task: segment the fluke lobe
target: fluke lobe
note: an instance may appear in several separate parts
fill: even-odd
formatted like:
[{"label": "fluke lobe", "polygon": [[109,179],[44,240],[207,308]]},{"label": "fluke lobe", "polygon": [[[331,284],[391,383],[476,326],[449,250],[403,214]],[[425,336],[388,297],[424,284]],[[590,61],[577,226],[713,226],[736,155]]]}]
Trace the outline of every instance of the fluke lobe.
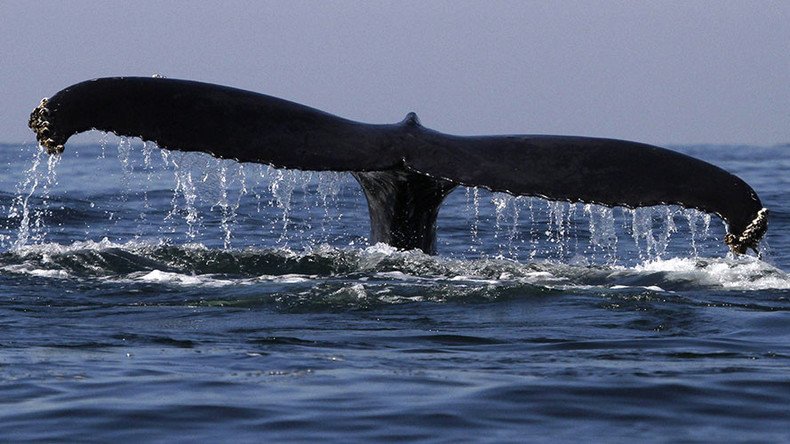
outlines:
[{"label": "fluke lobe", "polygon": [[441,201],[458,185],[486,188],[495,191],[567,201],[630,207],[675,204],[719,215],[728,225],[724,241],[736,254],[755,248],[767,229],[767,212],[754,190],[739,178],[709,163],[666,149],[640,143],[609,139],[547,135],[453,136],[423,127],[413,112],[397,124],[368,124],[352,121],[279,98],[228,87],[191,81],[160,78],[121,77],[96,79],[75,84],[42,101],[31,114],[29,124],[41,145],[50,153],[61,153],[69,136],[92,129],[140,138],[171,150],[202,151],[220,158],[267,164],[279,168],[351,172],[363,188],[369,206],[372,243],[384,242],[401,249],[418,249],[435,254],[435,224]]}]

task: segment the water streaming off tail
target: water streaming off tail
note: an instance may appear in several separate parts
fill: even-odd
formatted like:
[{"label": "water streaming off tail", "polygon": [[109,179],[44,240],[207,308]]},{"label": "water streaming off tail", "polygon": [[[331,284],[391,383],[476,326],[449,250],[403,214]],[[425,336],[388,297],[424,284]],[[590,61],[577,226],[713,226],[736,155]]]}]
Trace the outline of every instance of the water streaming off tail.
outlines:
[{"label": "water streaming off tail", "polygon": [[452,246],[468,242],[467,257],[496,257],[514,259],[524,262],[532,260],[549,260],[569,263],[630,264],[676,256],[724,256],[727,252],[720,240],[724,234],[724,222],[713,223],[710,215],[677,206],[659,206],[633,209],[608,207],[597,205],[545,200],[540,198],[495,193],[482,189],[466,190],[453,192],[445,202],[439,216],[437,233],[440,245]]},{"label": "water streaming off tail", "polygon": [[[45,240],[47,232],[45,224],[46,217],[51,216],[50,205],[50,195],[57,182],[56,168],[60,160],[58,156],[45,156],[42,149],[37,149],[35,153],[30,168],[25,171],[23,180],[17,186],[17,195],[10,204],[7,217],[9,221],[19,220],[18,230],[13,246],[19,247],[29,243],[39,243]],[[0,241],[9,240],[11,236],[5,235]],[[44,160],[46,161],[46,171],[41,167]]]},{"label": "water streaming off tail", "polygon": [[[260,164],[242,164],[197,153],[169,152],[135,139],[103,138],[99,146],[76,147],[65,154],[64,163],[83,170],[90,187],[77,183],[56,184],[56,167],[60,157],[46,157],[37,150],[8,210],[8,220],[18,223],[15,238],[0,238],[6,247],[49,241],[66,242],[107,239],[116,242],[139,240],[202,244],[210,248],[281,247],[301,249],[327,244],[336,246],[365,245],[370,230],[365,197],[350,174],[274,169]],[[525,262],[533,260],[611,264],[665,258],[672,254],[721,256],[727,253],[720,242],[724,224],[711,222],[711,216],[692,210],[666,206],[634,209],[612,208],[588,204],[549,201],[531,197],[519,197],[477,189],[460,188],[450,194],[439,212],[437,235],[440,255],[443,245],[456,256],[509,258]],[[77,213],[67,225],[61,222],[69,211]],[[117,160],[110,155],[112,143],[117,144]]]}]

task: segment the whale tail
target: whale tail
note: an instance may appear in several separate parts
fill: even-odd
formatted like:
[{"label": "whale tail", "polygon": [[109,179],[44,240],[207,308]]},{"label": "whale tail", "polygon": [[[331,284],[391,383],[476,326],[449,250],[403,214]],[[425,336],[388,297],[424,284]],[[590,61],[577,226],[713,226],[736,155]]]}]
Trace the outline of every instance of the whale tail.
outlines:
[{"label": "whale tail", "polygon": [[623,140],[548,135],[454,136],[424,128],[413,112],[398,124],[368,124],[352,121],[282,99],[223,86],[175,79],[122,77],[91,80],[73,85],[42,101],[32,112],[29,123],[41,145],[51,153],[61,153],[70,135],[93,129],[141,138],[168,149],[205,152],[220,158],[305,170],[351,172],[363,188],[370,212],[372,240],[405,249],[418,248],[428,253],[435,253],[435,222],[441,202],[458,185],[481,187],[494,191],[566,201],[630,207],[675,204],[716,214],[728,224],[724,241],[736,254],[755,249],[767,229],[767,212],[754,190],[739,178],[709,163],[663,148]]}]

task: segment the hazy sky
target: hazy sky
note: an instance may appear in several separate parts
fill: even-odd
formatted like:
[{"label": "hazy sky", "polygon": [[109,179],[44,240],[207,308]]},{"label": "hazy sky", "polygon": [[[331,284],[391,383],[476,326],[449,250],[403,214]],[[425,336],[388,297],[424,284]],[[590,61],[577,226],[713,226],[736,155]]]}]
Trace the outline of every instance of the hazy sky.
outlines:
[{"label": "hazy sky", "polygon": [[426,1],[279,1],[275,2],[203,1],[0,1],[0,142],[33,142],[33,136],[26,126],[28,114],[41,98],[79,81],[103,76],[156,74],[219,83],[279,96],[355,120],[378,123],[400,121],[408,111],[417,111],[425,127],[457,134],[532,133],[587,135],[620,138],[659,144],[718,143],[778,144],[790,142],[790,0],[776,1]]}]

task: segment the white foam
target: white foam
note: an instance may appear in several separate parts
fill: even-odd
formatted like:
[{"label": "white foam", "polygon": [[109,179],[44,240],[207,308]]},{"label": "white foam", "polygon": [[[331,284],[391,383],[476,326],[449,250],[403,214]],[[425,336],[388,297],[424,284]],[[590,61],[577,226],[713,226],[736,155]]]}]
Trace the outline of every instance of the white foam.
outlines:
[{"label": "white foam", "polygon": [[414,276],[406,274],[400,271],[390,271],[388,272],[380,272],[376,273],[376,276],[379,277],[396,280],[414,280],[419,278]]},{"label": "white foam", "polygon": [[658,286],[636,286],[618,285],[614,285],[610,287],[610,288],[614,290],[625,289],[635,289],[633,288],[643,289],[656,292],[665,292],[667,291]]},{"label": "white foam", "polygon": [[214,278],[209,275],[188,275],[179,273],[154,270],[147,273],[143,272],[129,274],[129,278],[134,281],[141,282],[156,283],[173,284],[185,286],[198,286],[221,287],[235,284],[235,281]]},{"label": "white foam", "polygon": [[1,270],[16,274],[25,274],[38,277],[65,279],[70,277],[69,273],[63,270],[41,269],[30,263],[23,263],[25,264],[9,265],[0,268]]},{"label": "white foam", "polygon": [[257,278],[258,281],[268,281],[272,282],[289,284],[290,283],[296,283],[307,282],[313,280],[318,277],[314,275],[292,274],[285,274],[283,275],[262,275]]},{"label": "white foam", "polygon": [[[659,292],[674,282],[686,282],[692,286],[755,290],[790,288],[790,278],[787,273],[751,256],[719,258],[677,258],[647,261],[634,267],[574,265],[554,262],[521,263],[509,260],[491,259],[468,260],[430,256],[418,251],[402,251],[381,243],[362,249],[343,249],[322,245],[299,253],[288,249],[267,250],[243,249],[243,255],[270,254],[294,258],[318,255],[333,261],[348,261],[354,272],[374,272],[353,278],[361,283],[369,278],[416,282],[446,282],[452,285],[506,285],[514,283],[534,285],[560,289],[609,288],[625,288],[642,274],[652,280],[651,274],[664,273],[658,279],[641,288]],[[96,252],[111,249],[127,251],[144,256],[168,243],[132,241],[117,244],[105,238],[99,241],[81,241],[66,245],[47,243],[21,246],[12,250],[25,263],[5,265],[0,269],[8,272],[63,279],[73,277],[67,270],[58,269],[59,255],[70,255],[87,251]],[[283,284],[295,284],[323,280],[321,276],[300,274],[268,275],[231,279],[215,275],[194,275],[189,272],[154,270],[123,275],[106,276],[101,278],[110,281],[128,280],[136,282],[169,283],[174,285],[218,287],[268,281]],[[172,247],[188,252],[211,252],[203,244],[193,243]],[[397,267],[394,271],[375,271],[381,263],[394,260]],[[89,261],[83,265],[94,269],[98,276],[106,275],[100,263],[93,264]]]},{"label": "white foam", "polygon": [[[148,242],[130,241],[123,243],[116,243],[110,241],[105,237],[98,242],[93,240],[83,241],[77,241],[67,245],[52,243],[47,243],[24,245],[13,249],[12,251],[23,257],[34,255],[42,255],[44,261],[49,260],[49,256],[53,255],[68,254],[81,251],[101,251],[109,249],[121,249],[129,251],[133,251],[145,248],[150,248],[159,245],[158,243]],[[199,244],[188,244],[179,248],[190,248],[205,247]]]},{"label": "white foam", "polygon": [[382,254],[388,256],[398,253],[399,251],[398,249],[387,244],[379,242],[364,249],[364,253],[371,254]]},{"label": "white foam", "polygon": [[482,284],[496,284],[502,282],[501,280],[497,279],[487,279],[476,276],[470,275],[461,275],[457,276],[454,276],[449,279],[450,281],[461,282],[475,283]]},{"label": "white foam", "polygon": [[672,273],[673,277],[686,279],[704,285],[719,286],[730,289],[760,290],[769,289],[790,289],[790,276],[781,270],[751,256],[741,256],[736,259],[728,258],[697,259],[685,258],[677,258],[649,261],[635,267],[634,270],[641,272],[667,272]]}]

